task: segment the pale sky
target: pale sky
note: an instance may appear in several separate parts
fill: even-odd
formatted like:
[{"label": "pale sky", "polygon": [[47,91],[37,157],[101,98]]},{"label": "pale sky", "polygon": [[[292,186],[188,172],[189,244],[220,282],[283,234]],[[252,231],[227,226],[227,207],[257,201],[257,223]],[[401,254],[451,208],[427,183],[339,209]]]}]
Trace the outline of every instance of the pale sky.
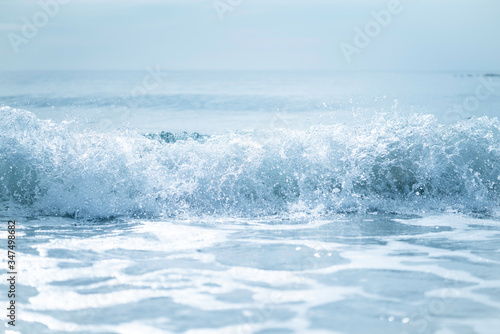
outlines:
[{"label": "pale sky", "polygon": [[[186,0],[102,0],[60,0],[59,8],[49,7],[50,16],[44,13],[37,0],[3,0],[0,4],[0,70],[103,69],[133,69],[142,70],[148,66],[158,65],[161,69],[316,69],[345,70],[467,71],[500,71],[500,0],[402,0],[397,14],[390,14],[390,22],[371,38],[369,44],[351,55],[351,63],[347,62],[339,45],[346,43],[354,46],[355,28],[365,29],[366,25],[375,22],[371,12],[389,9],[391,0]],[[27,29],[27,23],[38,25],[36,34]],[[48,3],[57,0],[41,0]],[[220,13],[213,7],[218,6]]]}]

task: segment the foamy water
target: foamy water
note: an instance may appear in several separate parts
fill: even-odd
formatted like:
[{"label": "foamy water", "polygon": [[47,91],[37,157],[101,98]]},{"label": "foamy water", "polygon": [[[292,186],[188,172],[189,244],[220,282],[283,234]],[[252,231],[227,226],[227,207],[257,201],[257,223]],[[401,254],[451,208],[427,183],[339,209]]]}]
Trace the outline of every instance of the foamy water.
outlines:
[{"label": "foamy water", "polygon": [[160,136],[146,136],[130,131],[104,133],[75,129],[68,125],[40,120],[30,112],[3,107],[0,124],[2,155],[0,170],[3,196],[27,205],[36,214],[97,218],[121,216],[169,216],[209,214],[249,217],[289,214],[297,211],[322,213],[381,211],[416,212],[433,210],[496,215],[500,196],[500,124],[496,118],[474,118],[450,125],[441,124],[431,115],[383,115],[368,124],[353,127],[343,125],[317,126],[304,130],[242,131],[195,138],[188,136],[166,140]]},{"label": "foamy water", "polygon": [[499,222],[446,214],[419,218],[373,215],[301,220],[241,220],[219,219],[189,221],[149,220],[91,222],[60,218],[23,218],[19,277],[21,297],[19,330],[23,333],[134,333],[140,331],[151,333],[323,333],[327,332],[360,333],[368,329],[372,333],[493,333],[499,324],[500,296]]}]

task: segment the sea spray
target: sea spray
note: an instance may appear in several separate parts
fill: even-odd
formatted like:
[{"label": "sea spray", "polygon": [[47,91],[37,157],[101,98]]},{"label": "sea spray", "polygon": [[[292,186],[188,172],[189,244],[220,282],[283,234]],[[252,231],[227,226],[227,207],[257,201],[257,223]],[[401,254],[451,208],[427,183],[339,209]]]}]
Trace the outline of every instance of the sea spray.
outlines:
[{"label": "sea spray", "polygon": [[382,114],[367,124],[315,126],[304,130],[236,131],[208,136],[190,135],[142,134],[132,131],[102,132],[76,129],[67,124],[38,119],[33,113],[4,106],[0,111],[0,193],[3,198],[21,203],[29,210],[44,215],[62,215],[92,218],[145,215],[149,216],[214,215],[245,217],[285,215],[298,209],[324,214],[365,211],[437,211],[456,210],[466,213],[498,214],[500,199],[500,124],[497,118],[471,118],[452,125],[439,123],[434,116]]}]

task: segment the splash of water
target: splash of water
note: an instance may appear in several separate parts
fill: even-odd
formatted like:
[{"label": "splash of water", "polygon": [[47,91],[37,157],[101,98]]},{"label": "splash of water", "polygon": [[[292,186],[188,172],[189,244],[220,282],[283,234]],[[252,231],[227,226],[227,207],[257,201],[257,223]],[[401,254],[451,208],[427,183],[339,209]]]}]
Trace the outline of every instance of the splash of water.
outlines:
[{"label": "splash of water", "polygon": [[67,124],[38,119],[33,113],[4,106],[0,111],[0,196],[18,202],[37,214],[97,217],[146,215],[151,216],[171,216],[204,214],[245,217],[288,214],[295,212],[318,212],[322,214],[378,210],[401,211],[431,211],[456,210],[466,213],[479,212],[497,216],[500,200],[500,121],[496,118],[473,118],[451,125],[440,124],[435,117],[428,115],[382,115],[368,123],[354,126],[341,125],[317,126],[304,130],[285,130],[233,132],[213,136],[160,134],[147,136],[131,131],[105,133],[75,129]]}]

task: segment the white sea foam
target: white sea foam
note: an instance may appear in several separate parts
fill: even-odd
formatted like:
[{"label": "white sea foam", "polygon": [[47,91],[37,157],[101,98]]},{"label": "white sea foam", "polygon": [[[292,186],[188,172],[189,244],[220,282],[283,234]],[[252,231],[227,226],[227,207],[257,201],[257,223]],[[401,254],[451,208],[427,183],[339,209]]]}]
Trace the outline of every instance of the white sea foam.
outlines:
[{"label": "white sea foam", "polygon": [[2,196],[16,201],[38,214],[79,216],[91,218],[117,216],[177,216],[206,214],[216,216],[248,217],[295,214],[299,211],[319,214],[345,212],[376,211],[420,212],[453,210],[467,213],[498,214],[500,187],[500,123],[497,118],[472,118],[453,125],[441,124],[431,115],[382,115],[366,124],[317,126],[304,130],[277,129],[269,131],[230,132],[208,137],[185,136],[173,141],[161,136],[148,136],[130,131],[104,133],[79,129],[69,124],[38,119],[33,113],[4,106],[0,111],[0,192]]}]

